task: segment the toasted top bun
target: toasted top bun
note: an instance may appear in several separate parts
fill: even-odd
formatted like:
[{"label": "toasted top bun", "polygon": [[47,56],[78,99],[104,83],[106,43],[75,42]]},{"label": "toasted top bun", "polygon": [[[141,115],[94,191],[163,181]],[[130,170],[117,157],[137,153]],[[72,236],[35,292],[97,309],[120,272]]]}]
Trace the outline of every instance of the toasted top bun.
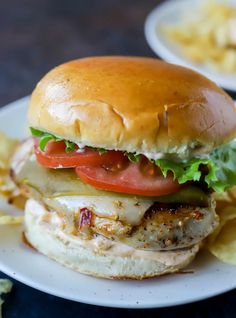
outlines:
[{"label": "toasted top bun", "polygon": [[215,147],[232,139],[236,136],[236,111],[232,99],[214,83],[203,76],[186,68],[170,64],[152,58],[111,56],[109,57],[94,57],[75,60],[61,65],[53,69],[38,83],[32,95],[29,110],[29,125],[33,127],[59,136],[74,142],[82,146],[86,145],[96,147],[148,154],[182,152],[200,151],[205,154]]}]

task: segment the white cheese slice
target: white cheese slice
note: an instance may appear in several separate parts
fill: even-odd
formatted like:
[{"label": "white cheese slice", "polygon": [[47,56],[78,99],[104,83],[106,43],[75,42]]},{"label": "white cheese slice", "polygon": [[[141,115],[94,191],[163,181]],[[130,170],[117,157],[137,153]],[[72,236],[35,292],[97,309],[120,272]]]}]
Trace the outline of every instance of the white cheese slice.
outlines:
[{"label": "white cheese slice", "polygon": [[58,211],[62,207],[64,212],[65,211],[68,213],[73,213],[77,212],[82,208],[87,208],[94,212],[98,216],[111,218],[115,220],[120,220],[131,225],[138,225],[143,217],[148,208],[153,205],[153,201],[139,199],[139,198],[110,197],[98,196],[58,196],[60,197],[50,198],[45,200],[45,203]]}]

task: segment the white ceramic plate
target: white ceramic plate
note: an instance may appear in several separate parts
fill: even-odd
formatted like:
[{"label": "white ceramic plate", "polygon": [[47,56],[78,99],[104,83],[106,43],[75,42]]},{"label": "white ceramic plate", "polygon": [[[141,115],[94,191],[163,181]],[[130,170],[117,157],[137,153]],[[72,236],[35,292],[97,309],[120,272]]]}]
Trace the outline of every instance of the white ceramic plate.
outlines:
[{"label": "white ceramic plate", "polygon": [[[183,56],[180,51],[178,46],[168,39],[162,31],[161,28],[164,25],[168,24],[174,25],[179,23],[184,12],[192,12],[196,6],[200,6],[198,5],[205,0],[169,0],[156,7],[148,16],[145,23],[145,36],[148,43],[154,52],[158,55],[163,59],[171,63],[178,64],[191,68],[203,74],[226,89],[236,91],[236,75],[231,75],[210,70],[205,67],[201,65],[197,65],[192,63]],[[229,2],[236,6],[236,0],[232,0]]]},{"label": "white ceramic plate", "polygon": [[[24,245],[22,241],[22,228],[19,226],[2,226],[0,229],[0,270],[20,281],[39,290],[64,298],[86,303],[113,307],[134,308],[141,308],[164,307],[187,303],[210,297],[232,289],[236,287],[236,267],[230,266],[220,262],[206,252],[200,253],[195,261],[189,268],[195,272],[182,275],[184,274],[174,274],[156,279],[152,279],[141,281],[114,281],[95,278],[77,273],[63,267]],[[0,110],[0,130],[3,130],[11,136],[20,138],[25,136],[27,132],[26,113],[28,98],[24,98]],[[22,213],[7,205],[4,201],[0,201],[0,209],[12,213]]]}]

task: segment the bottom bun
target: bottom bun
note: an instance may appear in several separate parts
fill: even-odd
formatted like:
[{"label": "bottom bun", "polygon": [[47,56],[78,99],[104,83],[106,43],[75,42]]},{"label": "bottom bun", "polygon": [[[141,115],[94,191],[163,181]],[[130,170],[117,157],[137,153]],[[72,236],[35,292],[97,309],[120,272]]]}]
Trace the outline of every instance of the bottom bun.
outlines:
[{"label": "bottom bun", "polygon": [[99,236],[90,240],[84,240],[74,235],[68,233],[64,230],[62,221],[56,212],[52,211],[48,211],[44,205],[30,198],[27,202],[25,212],[25,235],[30,244],[43,254],[67,267],[84,274],[92,275],[97,277],[121,279],[141,279],[158,276],[175,272],[186,266],[192,261],[199,249],[198,245],[186,249],[171,251],[148,251],[138,250],[122,243],[114,242],[103,237]]}]

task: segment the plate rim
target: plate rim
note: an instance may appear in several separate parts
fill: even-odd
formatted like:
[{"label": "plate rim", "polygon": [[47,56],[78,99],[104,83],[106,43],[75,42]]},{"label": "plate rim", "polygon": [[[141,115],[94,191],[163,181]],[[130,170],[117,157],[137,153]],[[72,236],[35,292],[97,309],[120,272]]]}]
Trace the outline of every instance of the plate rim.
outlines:
[{"label": "plate rim", "polygon": [[[64,292],[58,292],[55,287],[51,287],[42,283],[36,282],[31,277],[24,274],[18,273],[12,271],[12,268],[5,264],[0,260],[0,270],[7,275],[20,282],[26,285],[35,289],[43,292],[60,298],[92,305],[115,308],[137,309],[160,308],[166,308],[170,307],[183,305],[208,299],[232,290],[236,289],[236,284],[231,286],[226,287],[220,290],[210,292],[206,295],[193,296],[186,300],[182,300],[174,301],[169,299],[168,302],[157,303],[144,301],[146,303],[133,303],[123,302],[118,299],[114,302],[114,300],[110,301],[106,297],[102,300],[96,300],[96,296],[90,301],[87,295],[87,298],[82,296],[81,294],[78,300],[78,295],[72,296],[71,294],[67,296]],[[29,95],[19,99],[0,108],[0,118],[8,111],[20,109],[21,107],[25,107],[29,100]],[[39,254],[40,258],[43,255]],[[99,279],[94,277],[95,280]],[[49,260],[53,262],[55,261]]]},{"label": "plate rim", "polygon": [[0,107],[0,114],[1,114],[0,116],[6,112],[7,112],[11,109],[16,109],[20,107],[19,104],[25,103],[29,102],[31,95],[26,95],[18,99],[8,103]]},{"label": "plate rim", "polygon": [[[97,306],[113,308],[134,309],[147,309],[162,308],[166,308],[184,305],[191,304],[189,303],[194,303],[212,298],[218,296],[236,289],[236,286],[229,288],[225,288],[220,291],[210,293],[206,296],[192,297],[185,301],[184,302],[180,300],[176,301],[168,302],[168,305],[164,303],[160,304],[155,304],[152,302],[143,304],[139,303],[129,304],[131,303],[122,303],[117,301],[117,303],[106,301],[108,300],[102,301],[89,301],[87,297],[85,300],[82,296],[80,299],[70,296],[65,296],[65,294],[58,292],[54,289],[50,288],[45,288],[44,285],[38,284],[28,278],[25,278],[19,274],[13,273],[5,266],[0,262],[0,271],[12,278],[24,284],[25,285],[47,294],[71,301]],[[94,279],[98,279],[95,276]]]},{"label": "plate rim", "polygon": [[[168,45],[165,45],[161,39],[158,33],[156,32],[157,20],[160,15],[166,13],[173,3],[176,6],[183,6],[190,1],[190,0],[177,0],[179,1],[172,0],[168,0],[153,8],[146,17],[144,24],[144,35],[147,43],[154,53],[164,60],[170,63],[181,65],[185,67],[190,68],[199,73],[207,77],[225,89],[236,93],[236,83],[234,86],[234,79],[236,81],[236,74],[229,75],[233,79],[226,78],[224,73],[218,73],[213,71],[209,71],[200,66],[196,65],[182,56],[179,55],[170,49]],[[231,0],[232,3],[236,5],[236,0]],[[196,0],[191,0],[194,3],[200,3]]]}]

